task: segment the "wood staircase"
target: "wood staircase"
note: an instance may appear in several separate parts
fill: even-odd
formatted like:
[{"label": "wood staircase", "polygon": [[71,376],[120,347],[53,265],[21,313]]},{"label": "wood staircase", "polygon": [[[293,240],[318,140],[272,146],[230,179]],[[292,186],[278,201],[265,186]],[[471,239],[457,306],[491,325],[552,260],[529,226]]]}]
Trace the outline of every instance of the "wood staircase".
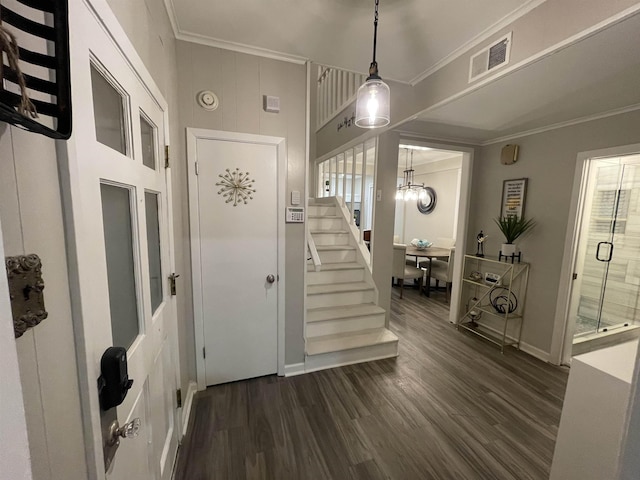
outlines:
[{"label": "wood staircase", "polygon": [[358,244],[356,227],[350,224],[350,214],[335,197],[310,200],[307,217],[310,233],[321,263],[316,266],[311,259],[307,262],[306,309],[306,339],[305,372],[398,356],[398,337],[385,327],[385,310],[377,305],[377,290],[371,276],[370,268],[364,256],[367,248]]}]

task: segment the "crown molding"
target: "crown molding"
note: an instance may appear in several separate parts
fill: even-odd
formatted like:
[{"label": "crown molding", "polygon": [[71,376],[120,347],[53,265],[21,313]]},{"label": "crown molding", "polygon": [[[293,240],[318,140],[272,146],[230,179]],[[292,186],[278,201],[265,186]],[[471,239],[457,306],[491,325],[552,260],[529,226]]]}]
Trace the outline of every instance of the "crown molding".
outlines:
[{"label": "crown molding", "polygon": [[247,54],[301,65],[305,64],[308,60],[307,58],[275,51],[218,39],[190,32],[181,31],[176,35],[176,39],[184,41]]},{"label": "crown molding", "polygon": [[165,8],[175,37],[177,37],[180,31],[180,28],[178,23],[174,5],[173,0],[164,0]]},{"label": "crown molding", "polygon": [[164,0],[165,5],[173,31],[175,38],[179,40],[247,54],[302,65],[306,63],[309,59],[301,56],[292,55],[271,50],[223,40],[183,30],[180,26],[177,17],[173,0]]},{"label": "crown molding", "polygon": [[486,146],[519,138],[538,134],[571,126],[589,122],[614,116],[635,111],[640,109],[640,103],[615,109],[609,111],[577,118],[570,120],[553,124],[500,137],[485,141],[480,143],[481,146]]},{"label": "crown molding", "polygon": [[539,6],[547,0],[530,0],[489,27],[439,61],[431,67],[409,81],[410,86],[414,86],[426,78],[454,61],[472,49],[486,41],[501,30]]}]

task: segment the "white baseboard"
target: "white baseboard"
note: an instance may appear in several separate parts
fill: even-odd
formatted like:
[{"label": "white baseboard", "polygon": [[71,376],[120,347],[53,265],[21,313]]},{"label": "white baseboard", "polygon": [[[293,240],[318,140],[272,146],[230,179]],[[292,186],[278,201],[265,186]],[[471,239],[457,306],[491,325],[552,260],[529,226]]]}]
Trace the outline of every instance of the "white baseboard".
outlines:
[{"label": "white baseboard", "polygon": [[550,361],[550,353],[542,350],[527,343],[521,342],[520,345],[520,350],[534,357],[547,363],[551,362]]},{"label": "white baseboard", "polygon": [[[520,341],[519,349],[524,352],[534,357],[547,363],[550,363],[551,356],[549,352],[544,351],[525,342]],[[484,328],[491,331],[499,336],[503,334],[499,330],[490,326],[484,325]],[[517,339],[507,334],[506,339],[513,342],[517,342]]]},{"label": "white baseboard", "polygon": [[288,365],[285,365],[284,372],[284,376],[287,377],[303,374],[305,373],[305,366],[303,362],[301,363],[292,364]]},{"label": "white baseboard", "polygon": [[190,414],[193,402],[193,398],[197,390],[197,382],[193,381],[189,383],[186,395],[185,394],[182,410],[182,429],[181,436],[185,435],[188,427]]}]

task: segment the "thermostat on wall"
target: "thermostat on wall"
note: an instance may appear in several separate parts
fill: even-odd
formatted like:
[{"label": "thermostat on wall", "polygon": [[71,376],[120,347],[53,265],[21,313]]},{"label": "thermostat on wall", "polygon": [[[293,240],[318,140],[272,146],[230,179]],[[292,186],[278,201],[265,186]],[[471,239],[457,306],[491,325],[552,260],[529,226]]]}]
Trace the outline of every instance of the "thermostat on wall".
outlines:
[{"label": "thermostat on wall", "polygon": [[304,207],[286,207],[286,223],[304,223]]}]

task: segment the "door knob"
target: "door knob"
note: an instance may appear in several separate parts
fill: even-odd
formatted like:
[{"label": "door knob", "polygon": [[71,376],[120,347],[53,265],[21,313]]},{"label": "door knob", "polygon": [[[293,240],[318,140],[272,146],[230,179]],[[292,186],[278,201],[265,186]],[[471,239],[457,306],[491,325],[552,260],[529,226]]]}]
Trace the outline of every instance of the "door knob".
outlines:
[{"label": "door knob", "polygon": [[108,445],[112,446],[119,443],[119,438],[133,438],[138,436],[140,429],[141,423],[140,418],[136,418],[131,421],[127,423],[120,427],[118,421],[114,420],[111,424],[109,428],[109,432]]},{"label": "door knob", "polygon": [[266,277],[266,281],[271,284],[275,282],[275,276],[273,274],[270,274]]}]

